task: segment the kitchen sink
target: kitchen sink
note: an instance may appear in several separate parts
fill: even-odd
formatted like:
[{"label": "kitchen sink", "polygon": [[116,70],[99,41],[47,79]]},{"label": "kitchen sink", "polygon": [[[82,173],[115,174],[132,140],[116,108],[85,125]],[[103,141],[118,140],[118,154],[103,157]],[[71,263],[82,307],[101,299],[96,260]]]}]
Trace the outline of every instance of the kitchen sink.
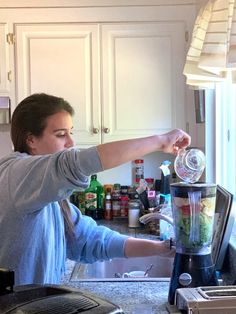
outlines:
[{"label": "kitchen sink", "polygon": [[[88,264],[76,263],[72,272],[71,276],[70,281],[161,281],[169,281],[172,273],[173,262],[173,258],[167,258],[156,256],[152,256],[150,257],[121,258],[115,258],[111,260],[103,261],[99,261],[92,264]],[[145,271],[151,267],[151,268],[148,272],[148,276],[139,278],[123,278],[122,275],[133,271]]]}]

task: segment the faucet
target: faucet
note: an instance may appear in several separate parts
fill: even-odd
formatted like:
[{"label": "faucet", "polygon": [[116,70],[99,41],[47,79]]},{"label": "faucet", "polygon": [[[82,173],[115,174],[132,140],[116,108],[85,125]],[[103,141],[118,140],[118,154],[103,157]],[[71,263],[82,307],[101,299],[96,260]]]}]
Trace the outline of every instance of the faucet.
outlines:
[{"label": "faucet", "polygon": [[[162,208],[165,212],[165,209],[169,210],[170,208],[171,207],[164,205],[166,204],[163,204],[153,208],[149,208],[150,213],[146,214],[145,214],[139,218],[140,223],[145,224],[158,220],[163,220],[165,221],[173,227],[173,218],[167,215],[160,212],[160,211]],[[176,237],[165,234],[166,232],[165,230],[163,233],[164,236],[163,240],[165,241],[169,241],[170,245],[169,243],[170,248],[174,246],[175,246],[175,238]],[[167,239],[166,237],[167,235]]]},{"label": "faucet", "polygon": [[158,212],[152,212],[154,213],[149,213],[144,215],[139,218],[139,221],[144,224],[146,224],[152,221],[159,220],[161,219],[164,220],[173,226],[173,220],[172,218]]},{"label": "faucet", "polygon": [[151,208],[149,209],[151,212],[140,217],[139,220],[141,223],[146,224],[152,221],[159,220],[161,219],[164,220],[173,226],[173,219],[170,217],[166,215],[161,213],[160,210],[160,206],[156,206],[158,207]]}]

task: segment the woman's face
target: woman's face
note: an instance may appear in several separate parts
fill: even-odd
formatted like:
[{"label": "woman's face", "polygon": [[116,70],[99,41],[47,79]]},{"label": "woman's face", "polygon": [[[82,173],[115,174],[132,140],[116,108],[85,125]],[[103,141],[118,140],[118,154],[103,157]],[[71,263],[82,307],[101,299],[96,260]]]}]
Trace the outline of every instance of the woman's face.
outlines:
[{"label": "woman's face", "polygon": [[71,115],[67,111],[62,111],[48,117],[47,120],[46,126],[43,132],[42,136],[38,137],[31,135],[28,136],[27,143],[29,147],[31,155],[42,155],[55,153],[74,146],[74,142],[72,138],[72,127],[73,129],[72,119]]}]

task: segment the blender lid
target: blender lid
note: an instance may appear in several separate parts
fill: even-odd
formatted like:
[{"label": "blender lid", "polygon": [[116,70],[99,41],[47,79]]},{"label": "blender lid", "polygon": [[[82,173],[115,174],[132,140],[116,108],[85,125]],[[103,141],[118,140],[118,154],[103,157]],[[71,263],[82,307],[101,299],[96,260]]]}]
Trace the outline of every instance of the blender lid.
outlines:
[{"label": "blender lid", "polygon": [[170,184],[171,195],[175,197],[188,198],[189,191],[190,192],[196,192],[201,191],[201,196],[202,198],[209,197],[215,197],[217,185],[213,183],[200,183],[202,182],[197,183],[193,183],[179,182],[180,183],[176,183]]},{"label": "blender lid", "polygon": [[216,187],[216,184],[215,183],[199,182],[195,183],[191,183],[180,181],[182,182],[171,183],[170,186],[184,188],[191,187],[195,188],[196,186],[196,188],[203,187]]}]

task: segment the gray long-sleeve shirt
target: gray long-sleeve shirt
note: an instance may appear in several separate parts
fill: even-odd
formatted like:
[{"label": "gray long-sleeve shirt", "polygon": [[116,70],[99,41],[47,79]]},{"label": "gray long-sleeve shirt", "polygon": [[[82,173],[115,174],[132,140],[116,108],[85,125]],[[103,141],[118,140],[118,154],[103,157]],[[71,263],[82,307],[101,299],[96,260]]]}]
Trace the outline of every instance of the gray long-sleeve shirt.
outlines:
[{"label": "gray long-sleeve shirt", "polygon": [[43,284],[48,283],[59,283],[64,270],[66,258],[84,262],[91,263],[97,260],[108,259],[115,257],[124,257],[124,243],[127,237],[105,227],[97,226],[96,222],[89,217],[83,216],[74,205],[70,204],[72,219],[74,223],[75,237],[66,238],[64,230],[64,221],[58,201],[69,197],[73,190],[79,187],[86,188],[89,182],[89,175],[101,171],[102,166],[95,147],[80,151],[74,148],[50,155],[34,156],[23,153],[13,153],[0,159],[0,267],[10,268],[15,271],[15,285],[35,283]]}]

